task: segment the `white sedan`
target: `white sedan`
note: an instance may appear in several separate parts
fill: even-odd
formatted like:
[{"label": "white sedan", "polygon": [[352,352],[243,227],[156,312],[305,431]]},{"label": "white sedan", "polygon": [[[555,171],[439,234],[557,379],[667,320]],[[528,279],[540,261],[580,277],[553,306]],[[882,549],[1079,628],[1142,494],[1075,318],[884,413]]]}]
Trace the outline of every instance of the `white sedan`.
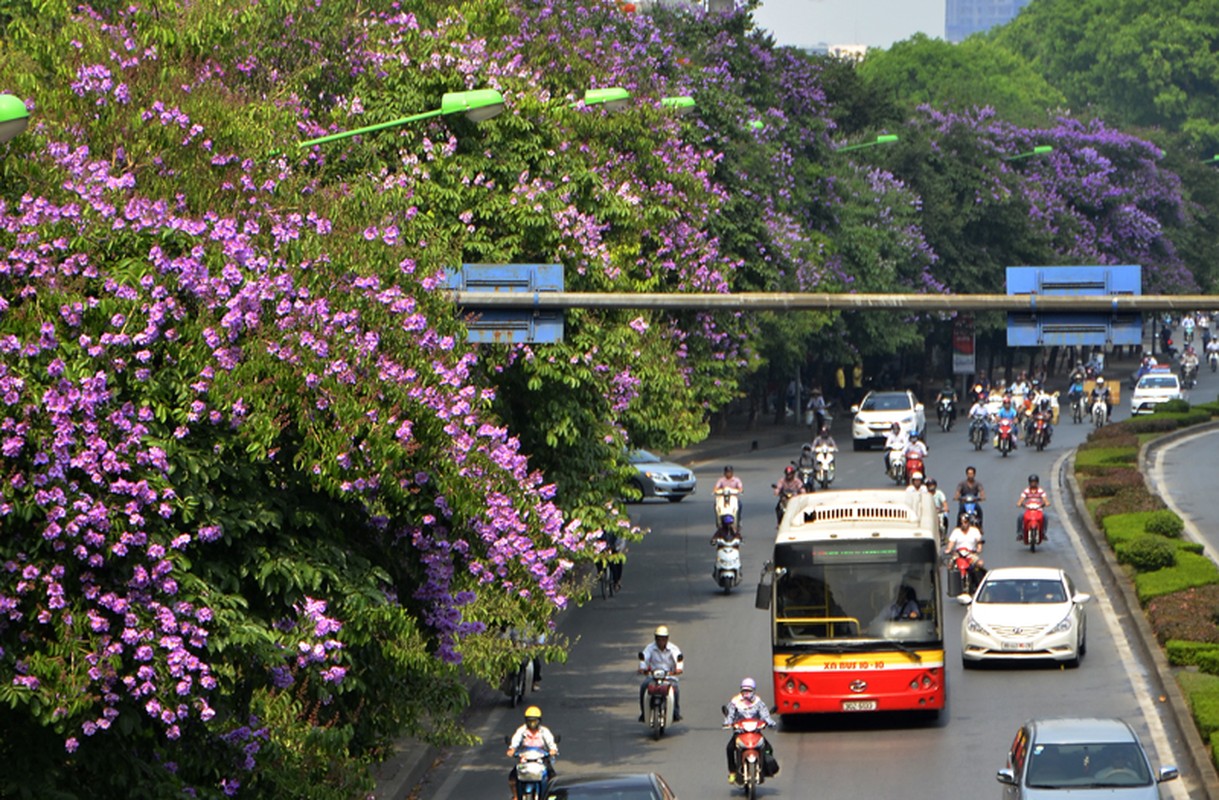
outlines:
[{"label": "white sedan", "polygon": [[1077,666],[1086,651],[1086,618],[1084,606],[1091,598],[1089,594],[1078,592],[1069,576],[1061,569],[1045,567],[1015,567],[994,569],[989,572],[973,596],[961,595],[959,602],[970,607],[962,623],[962,660],[965,667],[984,660],[1001,659],[1048,659],[1061,661],[1072,667]]}]

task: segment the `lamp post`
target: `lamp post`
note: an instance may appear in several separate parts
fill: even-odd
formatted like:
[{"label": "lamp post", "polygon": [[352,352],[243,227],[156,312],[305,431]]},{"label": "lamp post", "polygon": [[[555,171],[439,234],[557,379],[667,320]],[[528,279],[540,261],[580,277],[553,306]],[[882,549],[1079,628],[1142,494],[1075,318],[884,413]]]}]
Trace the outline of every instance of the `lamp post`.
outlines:
[{"label": "lamp post", "polygon": [[29,112],[24,103],[20,98],[10,94],[0,94],[0,144],[6,143],[24,131],[28,127],[29,119]]},{"label": "lamp post", "polygon": [[[618,87],[608,87],[610,88],[590,89],[585,92],[583,99],[585,106],[602,106],[609,111],[617,111],[623,109],[630,101],[631,96],[628,90]],[[572,104],[573,108],[579,104]]]},{"label": "lamp post", "polygon": [[1048,145],[1034,146],[1033,150],[1026,152],[1003,158],[1004,161],[1012,161],[1049,153],[1053,151],[1053,147]]},{"label": "lamp post", "polygon": [[300,142],[297,148],[302,148],[401,126],[413,122],[438,116],[462,113],[472,122],[479,122],[495,117],[504,110],[504,101],[500,92],[492,89],[482,89],[443,94],[441,108],[431,111],[404,117],[384,123],[338,133]]},{"label": "lamp post", "polygon": [[844,152],[858,150],[883,145],[895,143],[899,140],[899,135],[885,134],[883,135],[878,135],[874,141],[868,142],[838,148],[833,152]]}]

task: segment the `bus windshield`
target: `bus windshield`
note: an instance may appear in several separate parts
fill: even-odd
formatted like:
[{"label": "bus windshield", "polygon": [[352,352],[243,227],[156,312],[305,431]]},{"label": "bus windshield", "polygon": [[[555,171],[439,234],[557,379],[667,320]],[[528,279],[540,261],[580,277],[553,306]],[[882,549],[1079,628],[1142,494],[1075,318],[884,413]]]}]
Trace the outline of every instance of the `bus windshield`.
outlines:
[{"label": "bus windshield", "polygon": [[872,540],[782,544],[775,549],[774,642],[776,646],[802,646],[817,649],[855,642],[889,641],[914,643],[938,641],[940,635],[935,580],[938,559],[935,543],[930,540]]}]

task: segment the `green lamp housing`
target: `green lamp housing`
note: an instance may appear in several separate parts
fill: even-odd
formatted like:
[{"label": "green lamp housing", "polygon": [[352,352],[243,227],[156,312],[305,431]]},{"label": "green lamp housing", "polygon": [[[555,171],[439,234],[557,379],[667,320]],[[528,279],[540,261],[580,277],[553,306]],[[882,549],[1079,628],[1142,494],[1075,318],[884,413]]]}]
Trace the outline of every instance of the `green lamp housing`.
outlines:
[{"label": "green lamp housing", "polygon": [[24,103],[20,98],[10,94],[0,94],[0,144],[8,142],[27,129],[29,122],[29,112]]}]

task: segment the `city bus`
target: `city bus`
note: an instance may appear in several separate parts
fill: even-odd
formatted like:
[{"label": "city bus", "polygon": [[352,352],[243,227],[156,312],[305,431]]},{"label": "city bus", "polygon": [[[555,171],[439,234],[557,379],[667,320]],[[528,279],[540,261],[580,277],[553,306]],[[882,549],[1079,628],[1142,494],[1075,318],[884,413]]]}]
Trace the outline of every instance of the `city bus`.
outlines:
[{"label": "city bus", "polygon": [[776,536],[772,560],[767,563],[757,593],[757,606],[770,612],[774,693],[778,713],[785,715],[848,712],[918,711],[934,718],[945,704],[945,671],[937,515],[930,495],[895,489],[815,492],[791,497]]}]

